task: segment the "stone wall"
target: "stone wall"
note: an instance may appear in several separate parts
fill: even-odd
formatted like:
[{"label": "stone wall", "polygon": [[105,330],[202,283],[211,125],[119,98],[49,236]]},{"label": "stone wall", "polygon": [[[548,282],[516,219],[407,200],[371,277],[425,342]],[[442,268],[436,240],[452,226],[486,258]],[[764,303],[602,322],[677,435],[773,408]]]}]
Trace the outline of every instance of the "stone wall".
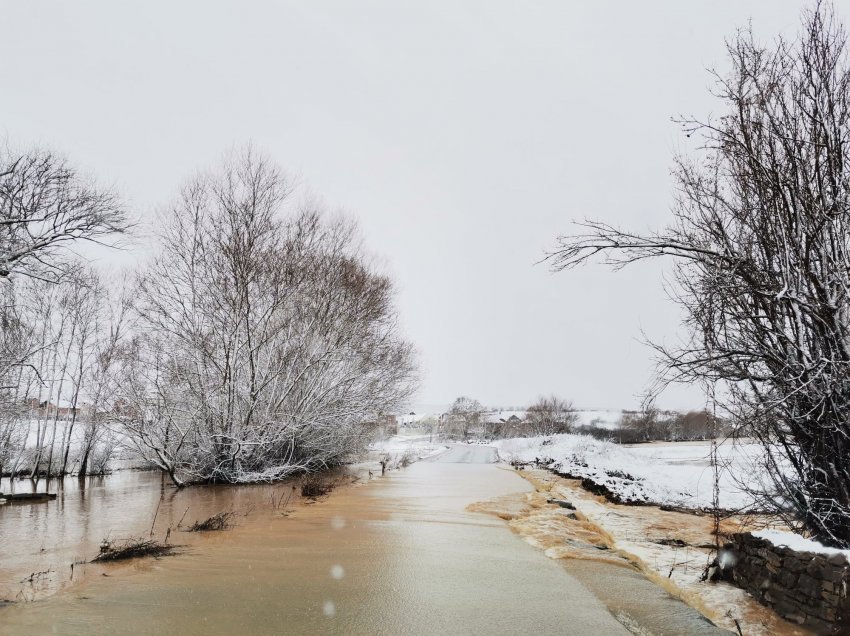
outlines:
[{"label": "stone wall", "polygon": [[738,586],[746,590],[763,604],[771,608],[784,618],[818,634],[850,634],[850,606],[847,595],[850,578],[850,565],[844,555],[838,554],[832,556],[807,552],[797,552],[785,547],[776,546],[764,539],[754,537],[749,533],[734,535],[730,547],[734,564],[731,570],[731,580]]}]

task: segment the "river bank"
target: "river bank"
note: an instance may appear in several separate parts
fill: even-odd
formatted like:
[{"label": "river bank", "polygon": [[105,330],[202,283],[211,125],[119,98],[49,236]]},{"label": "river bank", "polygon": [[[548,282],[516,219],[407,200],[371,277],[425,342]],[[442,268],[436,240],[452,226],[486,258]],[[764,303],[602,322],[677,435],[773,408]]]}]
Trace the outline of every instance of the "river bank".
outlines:
[{"label": "river bank", "polygon": [[[173,490],[166,481],[152,482],[150,472],[118,476],[125,490],[103,484],[63,491],[54,510],[31,507],[19,522],[22,528],[36,517],[40,533],[64,525],[66,545],[32,546],[27,558],[41,558],[46,574],[4,578],[27,588],[14,605],[3,609],[0,633],[134,633],[141,620],[162,632],[211,633],[289,631],[305,633],[419,633],[439,631],[472,633],[522,631],[586,633],[603,633],[721,634],[688,603],[728,629],[731,620],[679,587],[679,576],[697,575],[699,555],[673,551],[675,576],[666,581],[658,570],[667,568],[666,553],[655,554],[656,570],[646,565],[654,559],[634,547],[643,540],[679,527],[681,541],[694,542],[685,520],[672,516],[667,528],[651,528],[652,507],[616,507],[545,470],[517,470],[496,462],[495,448],[459,445],[380,478],[380,463],[362,464],[359,475],[347,475],[333,494],[317,503],[290,494],[296,482],[266,486],[227,486]],[[84,529],[91,538],[84,548],[74,548],[90,557],[98,552],[98,535],[121,519],[142,534],[161,538],[172,528],[171,541],[181,545],[177,556],[112,564],[79,564],[71,574],[68,548]],[[238,511],[235,527],[224,532],[184,533],[173,529],[227,509]],[[756,633],[755,624],[779,634],[799,634],[754,613],[744,617],[747,633]],[[548,502],[553,498],[572,501],[575,511]],[[83,515],[87,524],[68,522]]]},{"label": "river bank", "polygon": [[[568,571],[580,578],[616,611],[618,606],[631,604],[611,582],[629,575],[612,573],[600,577],[600,568],[587,566],[588,561],[626,572],[637,571],[664,591],[697,610],[717,625],[733,633],[739,629],[746,635],[804,635],[808,632],[780,618],[741,589],[723,582],[711,583],[700,580],[712,556],[713,524],[711,517],[661,510],[659,506],[615,504],[585,489],[580,480],[564,478],[547,469],[525,468],[516,472],[534,486],[535,491],[518,498],[477,503],[473,509],[499,516],[520,536],[552,559],[563,562]],[[751,520],[740,517],[725,519],[721,531],[730,533],[744,529]],[[556,501],[569,502],[574,510],[561,507]]]}]

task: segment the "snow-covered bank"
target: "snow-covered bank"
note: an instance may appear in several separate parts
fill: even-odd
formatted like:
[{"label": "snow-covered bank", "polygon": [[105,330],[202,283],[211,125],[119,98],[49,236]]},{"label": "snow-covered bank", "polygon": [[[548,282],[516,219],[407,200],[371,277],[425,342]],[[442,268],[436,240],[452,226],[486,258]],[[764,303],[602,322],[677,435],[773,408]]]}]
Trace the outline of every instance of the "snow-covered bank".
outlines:
[{"label": "snow-covered bank", "polygon": [[[577,478],[587,479],[594,484],[606,488],[624,502],[702,508],[712,505],[714,482],[714,471],[710,463],[710,442],[653,443],[631,446],[624,446],[581,435],[567,434],[544,437],[506,439],[494,442],[505,461],[527,464],[534,463]],[[724,467],[720,474],[720,507],[739,511],[752,505],[751,499],[742,489],[742,479],[751,484],[757,477],[751,467],[760,450],[755,444],[729,442],[719,445],[719,460]]]},{"label": "snow-covered bank", "polygon": [[[746,635],[805,634],[802,630],[784,621],[741,589],[724,582],[712,583],[702,580],[702,575],[713,556],[712,521],[710,517],[660,510],[656,507],[616,505],[600,499],[573,481],[561,478],[546,470],[526,469],[518,472],[536,487],[536,492],[525,494],[525,506],[508,507],[501,501],[485,502],[475,508],[507,520],[513,529],[529,543],[542,550],[552,559],[582,559],[624,565],[631,564],[638,567],[652,582],[702,612],[718,625],[735,633],[737,621]],[[728,519],[723,522],[723,532],[739,532],[741,519]],[[562,509],[554,500],[571,502],[576,511]]]},{"label": "snow-covered bank", "polygon": [[825,546],[818,542],[790,532],[775,530],[759,530],[751,533],[755,537],[764,539],[778,547],[786,547],[797,552],[803,552],[831,556],[839,554],[844,555],[850,562],[850,550],[842,550]]},{"label": "snow-covered bank", "polygon": [[[623,446],[579,435],[562,435],[547,437],[496,441],[502,459],[524,465],[536,465],[557,472],[527,469],[519,472],[536,486],[546,505],[529,500],[537,509],[513,518],[511,524],[518,532],[553,558],[598,558],[596,550],[581,550],[587,540],[582,533],[593,528],[604,543],[606,559],[623,559],[637,566],[655,583],[704,613],[720,626],[750,634],[801,634],[807,632],[780,618],[780,614],[764,606],[744,590],[724,582],[710,583],[702,579],[715,555],[715,538],[711,517],[684,514],[677,509],[711,508],[715,473],[710,460],[711,442],[657,443]],[[747,487],[760,487],[757,467],[762,449],[755,444],[729,441],[719,445],[720,480],[719,505],[728,510],[753,511],[753,502],[746,493]],[[782,530],[758,530],[766,525],[779,525],[778,520],[758,515],[732,515],[721,522],[721,537],[747,531],[778,546],[786,546],[792,550],[830,556],[839,552],[850,558],[850,551],[838,551]],[[559,501],[570,501],[575,510],[571,522],[555,504]],[[660,509],[654,506],[621,506],[610,501],[671,506]],[[583,479],[581,484],[557,475]],[[604,492],[608,501],[593,494]]]}]

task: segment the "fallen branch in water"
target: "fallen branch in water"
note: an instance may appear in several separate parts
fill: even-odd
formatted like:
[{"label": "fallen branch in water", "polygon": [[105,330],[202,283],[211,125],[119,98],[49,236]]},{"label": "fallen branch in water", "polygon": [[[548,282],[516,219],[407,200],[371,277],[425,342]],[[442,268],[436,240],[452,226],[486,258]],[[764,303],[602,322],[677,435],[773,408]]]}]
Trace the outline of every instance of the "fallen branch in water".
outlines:
[{"label": "fallen branch in water", "polygon": [[104,562],[124,560],[133,558],[150,556],[157,557],[170,555],[174,553],[176,546],[164,544],[154,540],[146,539],[129,539],[119,544],[111,542],[105,540],[100,547],[100,554],[90,562]]},{"label": "fallen branch in water", "polygon": [[176,527],[179,529],[180,528],[185,517],[188,512],[189,508],[189,506],[187,506],[187,507],[180,519]]},{"label": "fallen branch in water", "polygon": [[25,578],[20,581],[22,583],[28,583],[32,584],[37,582],[45,578],[54,571],[51,568],[44,571],[34,572],[29,576]]},{"label": "fallen branch in water", "polygon": [[151,527],[149,535],[151,537],[153,536],[155,523],[157,518],[159,509],[162,502],[163,497],[163,493],[161,493],[160,497],[157,504],[153,518]]},{"label": "fallen branch in water", "polygon": [[232,519],[235,515],[234,511],[229,511],[216,514],[203,521],[197,521],[186,529],[187,532],[195,532],[218,531],[224,530],[232,525]]}]

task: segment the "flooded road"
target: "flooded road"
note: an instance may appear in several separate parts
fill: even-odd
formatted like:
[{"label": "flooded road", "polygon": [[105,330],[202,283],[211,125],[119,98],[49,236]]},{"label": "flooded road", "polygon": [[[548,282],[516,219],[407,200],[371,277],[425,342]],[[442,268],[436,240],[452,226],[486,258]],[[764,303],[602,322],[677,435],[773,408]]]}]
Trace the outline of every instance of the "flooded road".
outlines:
[{"label": "flooded road", "polygon": [[[202,534],[175,533],[174,543],[187,544],[180,556],[138,560],[122,565],[86,565],[85,574],[48,599],[0,608],[0,634],[123,634],[132,633],[233,634],[325,633],[354,634],[513,633],[628,634],[599,598],[562,565],[520,539],[496,516],[468,511],[469,504],[534,489],[511,470],[495,464],[492,448],[463,446],[365,484],[342,488],[322,502],[292,506],[287,516],[270,504],[269,487],[213,489],[206,509],[254,506],[232,531]],[[179,498],[208,489],[188,489],[175,494],[165,508],[161,503],[157,528],[175,524],[185,505],[203,507]],[[138,507],[148,516],[160,497],[155,488],[151,499]],[[630,595],[628,577],[624,577],[623,595]],[[0,515],[0,526],[6,538],[5,519]],[[34,530],[27,537],[40,543]]]}]

